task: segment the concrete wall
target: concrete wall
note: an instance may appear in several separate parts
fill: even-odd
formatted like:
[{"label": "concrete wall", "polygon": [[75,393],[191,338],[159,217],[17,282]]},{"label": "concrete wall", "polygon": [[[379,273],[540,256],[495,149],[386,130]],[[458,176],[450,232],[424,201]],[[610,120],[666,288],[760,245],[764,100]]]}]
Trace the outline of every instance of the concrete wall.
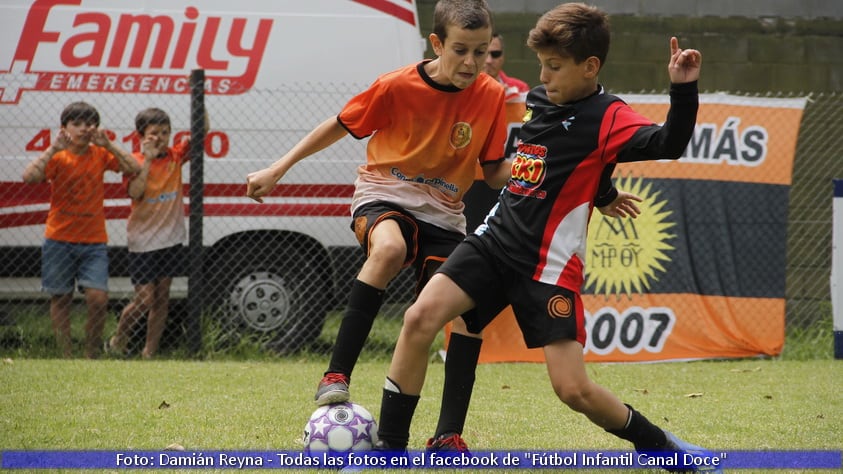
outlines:
[{"label": "concrete wall", "polygon": [[[703,68],[700,86],[704,92],[725,91],[730,92],[777,93],[824,92],[843,91],[843,0],[772,1],[754,0],[727,1],[595,0],[594,4],[604,7],[611,15],[613,38],[607,63],[601,74],[601,81],[610,90],[617,92],[660,91],[666,89],[668,82],[666,69],[669,39],[673,34],[680,39],[680,46],[699,49],[703,55]],[[504,36],[506,43],[506,72],[534,85],[538,85],[538,68],[534,53],[525,46],[527,33],[541,13],[559,3],[554,1],[530,0],[519,2],[503,0],[488,0],[496,13],[496,27]],[[419,0],[419,9],[422,32],[427,36],[432,26],[433,0]]]},{"label": "concrete wall", "polygon": [[[642,16],[684,16],[701,17],[705,16],[726,17],[738,16],[751,18],[770,17],[817,19],[826,18],[843,18],[843,3],[839,0],[593,0],[586,3],[595,5],[612,14],[622,14]],[[501,0],[486,0],[495,12],[522,13],[542,13],[561,3],[557,0],[527,0],[523,1]]]}]

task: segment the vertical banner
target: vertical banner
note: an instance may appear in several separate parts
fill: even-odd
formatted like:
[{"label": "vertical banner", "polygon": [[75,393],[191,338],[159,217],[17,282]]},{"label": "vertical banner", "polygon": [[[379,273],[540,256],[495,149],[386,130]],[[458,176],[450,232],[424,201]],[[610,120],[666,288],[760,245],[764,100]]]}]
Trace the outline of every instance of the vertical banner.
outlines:
[{"label": "vertical banner", "polygon": [[[586,360],[606,362],[730,358],[780,354],[784,343],[786,246],[788,202],[797,138],[806,98],[777,99],[706,94],[702,97],[694,135],[681,159],[619,164],[615,173],[616,187],[642,196],[642,215],[635,219],[608,218],[595,211],[590,222],[583,297],[587,329]],[[542,350],[527,350],[510,309],[505,310],[485,331],[481,362],[544,361]],[[668,96],[630,95],[622,97],[635,109],[657,123],[663,123],[670,105]]]},{"label": "vertical banner", "polygon": [[843,359],[843,179],[834,179],[833,184],[833,217],[832,240],[832,264],[830,289],[833,317],[834,345],[834,359]]}]

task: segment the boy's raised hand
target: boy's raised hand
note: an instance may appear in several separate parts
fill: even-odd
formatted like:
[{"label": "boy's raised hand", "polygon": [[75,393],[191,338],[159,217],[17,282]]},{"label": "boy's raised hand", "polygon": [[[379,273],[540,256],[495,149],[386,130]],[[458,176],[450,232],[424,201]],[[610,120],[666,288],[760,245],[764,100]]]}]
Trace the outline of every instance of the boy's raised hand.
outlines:
[{"label": "boy's raised hand", "polygon": [[147,160],[150,160],[155,158],[159,155],[160,151],[155,145],[156,142],[154,137],[148,136],[143,138],[141,144],[141,151]]},{"label": "boy's raised hand", "polygon": [[679,48],[678,40],[675,36],[670,38],[670,48],[671,52],[668,70],[671,83],[686,83],[695,81],[699,79],[702,59],[701,54],[698,50],[692,49],[683,50]]},{"label": "boy's raised hand", "polygon": [[58,151],[66,149],[70,145],[71,141],[69,136],[67,132],[63,129],[58,132],[54,141],[52,144],[54,150]]},{"label": "boy's raised hand", "polygon": [[108,147],[111,141],[103,129],[99,128],[92,133],[91,137],[91,141],[96,145],[102,147]]}]

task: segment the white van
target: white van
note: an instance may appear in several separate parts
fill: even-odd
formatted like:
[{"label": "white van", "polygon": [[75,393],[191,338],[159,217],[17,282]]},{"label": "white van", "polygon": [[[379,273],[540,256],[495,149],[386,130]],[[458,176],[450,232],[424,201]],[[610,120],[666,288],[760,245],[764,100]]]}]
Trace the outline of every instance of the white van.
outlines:
[{"label": "white van", "polygon": [[[415,0],[141,0],[130,2],[107,0],[39,0],[3,2],[0,8],[0,154],[0,296],[7,299],[37,296],[40,283],[40,249],[49,202],[49,185],[25,185],[20,178],[24,167],[49,145],[58,130],[60,111],[68,104],[82,99],[98,108],[102,123],[126,149],[138,150],[138,138],[133,132],[134,114],[151,105],[165,109],[172,118],[175,141],[189,130],[190,104],[188,77],[193,69],[205,70],[206,105],[212,127],[206,137],[204,167],[204,231],[206,300],[217,305],[235,328],[273,334],[278,346],[293,348],[316,337],[325,315],[359,265],[360,253],[350,229],[349,207],[356,167],[365,160],[364,142],[347,137],[329,149],[298,164],[275,189],[276,193],[262,205],[245,198],[245,175],[275,161],[314,126],[339,111],[346,101],[382,73],[422,59],[424,53]],[[106,200],[113,294],[130,294],[125,261],[125,226],[130,204],[118,174],[106,174]],[[173,286],[176,294],[187,287],[183,277]]]}]

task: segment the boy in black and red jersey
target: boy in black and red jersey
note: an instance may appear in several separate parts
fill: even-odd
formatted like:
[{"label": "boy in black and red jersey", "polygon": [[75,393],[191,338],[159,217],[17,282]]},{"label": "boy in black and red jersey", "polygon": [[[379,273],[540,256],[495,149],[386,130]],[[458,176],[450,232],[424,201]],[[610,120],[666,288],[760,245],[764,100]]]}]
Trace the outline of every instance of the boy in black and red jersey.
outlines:
[{"label": "boy in black and red jersey", "polygon": [[520,129],[518,151],[511,169],[511,178],[483,224],[454,250],[421,292],[416,302],[407,310],[384,388],[379,427],[379,449],[405,449],[412,417],[423,384],[430,347],[441,327],[461,313],[469,330],[479,332],[510,303],[529,348],[543,347],[552,387],[564,403],[610,433],[632,442],[638,451],[704,451],[659,428],[586,375],[583,351],[585,336],[583,307],[580,299],[587,228],[602,174],[619,162],[680,158],[693,133],[698,105],[698,81],[702,55],[694,49],[680,50],[677,39],[671,37],[669,66],[671,107],[664,126],[658,126],[634,111],[619,98],[605,93],[597,78],[608,52],[610,35],[606,13],[582,3],[562,4],[542,16],[528,36],[528,46],[536,52],[541,66],[540,85],[527,96],[527,120]]}]

